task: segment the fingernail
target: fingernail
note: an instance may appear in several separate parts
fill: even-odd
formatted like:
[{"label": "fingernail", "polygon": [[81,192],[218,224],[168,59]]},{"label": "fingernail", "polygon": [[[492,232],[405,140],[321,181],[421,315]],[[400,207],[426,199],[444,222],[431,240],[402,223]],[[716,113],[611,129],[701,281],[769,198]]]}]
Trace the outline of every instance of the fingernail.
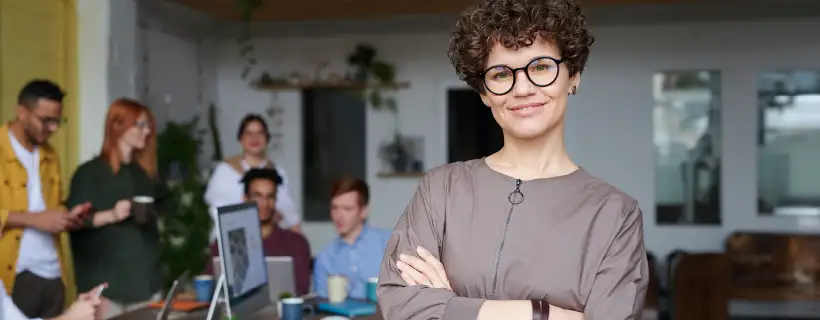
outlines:
[{"label": "fingernail", "polygon": [[408,257],[404,254],[400,254],[399,257],[400,260],[406,260],[407,258]]}]

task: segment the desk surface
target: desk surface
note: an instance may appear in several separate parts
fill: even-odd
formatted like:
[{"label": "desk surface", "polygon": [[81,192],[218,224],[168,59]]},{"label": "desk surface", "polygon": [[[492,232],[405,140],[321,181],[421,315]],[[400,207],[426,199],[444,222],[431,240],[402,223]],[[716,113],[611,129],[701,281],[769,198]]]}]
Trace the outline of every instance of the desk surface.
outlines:
[{"label": "desk surface", "polygon": [[[125,313],[119,316],[113,318],[110,320],[155,320],[159,309],[144,308]],[[207,315],[207,309],[189,313],[171,314],[167,320],[198,320],[205,319]],[[274,320],[279,319],[275,306],[270,306],[251,316],[251,320],[259,319]],[[357,316],[356,319],[367,320],[382,320],[381,314],[376,314],[369,316]],[[328,314],[318,314],[313,316],[306,316],[305,320],[319,320]]]}]

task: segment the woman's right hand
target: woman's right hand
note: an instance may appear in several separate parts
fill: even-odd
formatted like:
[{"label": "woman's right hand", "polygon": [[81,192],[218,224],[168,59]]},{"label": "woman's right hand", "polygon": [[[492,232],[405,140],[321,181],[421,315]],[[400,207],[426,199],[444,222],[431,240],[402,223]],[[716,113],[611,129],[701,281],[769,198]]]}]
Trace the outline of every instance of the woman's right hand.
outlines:
[{"label": "woman's right hand", "polygon": [[131,214],[131,200],[119,200],[115,205],[112,211],[117,221],[122,221],[128,218]]}]

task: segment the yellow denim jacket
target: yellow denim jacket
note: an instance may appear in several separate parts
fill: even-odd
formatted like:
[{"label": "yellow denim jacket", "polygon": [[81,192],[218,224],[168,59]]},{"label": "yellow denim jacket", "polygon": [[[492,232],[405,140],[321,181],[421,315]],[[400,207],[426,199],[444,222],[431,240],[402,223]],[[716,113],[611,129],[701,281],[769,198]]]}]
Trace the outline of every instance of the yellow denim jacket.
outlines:
[{"label": "yellow denim jacket", "polygon": [[[16,266],[23,229],[6,227],[9,212],[25,212],[28,208],[28,198],[26,186],[27,178],[27,172],[23,165],[18,159],[12,147],[9,132],[8,123],[0,128],[0,279],[5,284],[9,294],[13,287],[16,275]],[[63,197],[58,155],[49,144],[40,146],[40,171],[43,199],[48,209],[63,210]],[[62,280],[66,289],[66,306],[76,299],[76,288],[70,251],[69,237],[67,233],[62,233],[54,238],[62,269]]]}]

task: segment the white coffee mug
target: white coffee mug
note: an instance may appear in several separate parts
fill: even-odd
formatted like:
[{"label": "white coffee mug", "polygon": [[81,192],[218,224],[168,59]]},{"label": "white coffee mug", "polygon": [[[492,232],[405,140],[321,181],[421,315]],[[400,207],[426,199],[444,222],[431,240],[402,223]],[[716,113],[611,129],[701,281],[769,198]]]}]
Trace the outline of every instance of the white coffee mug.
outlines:
[{"label": "white coffee mug", "polygon": [[152,203],[154,202],[154,198],[149,196],[134,196],[131,200],[137,203]]},{"label": "white coffee mug", "polygon": [[327,278],[328,288],[328,300],[332,303],[337,303],[342,302],[346,300],[348,296],[348,288],[349,284],[348,280],[345,276],[339,275],[332,275]]}]

